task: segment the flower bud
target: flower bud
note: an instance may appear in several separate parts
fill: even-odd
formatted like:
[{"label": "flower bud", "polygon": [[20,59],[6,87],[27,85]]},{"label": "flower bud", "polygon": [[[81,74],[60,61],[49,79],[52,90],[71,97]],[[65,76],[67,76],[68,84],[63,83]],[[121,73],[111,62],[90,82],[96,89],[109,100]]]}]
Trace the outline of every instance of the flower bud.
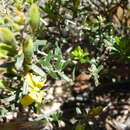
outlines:
[{"label": "flower bud", "polygon": [[14,21],[18,24],[22,25],[25,24],[25,16],[23,12],[16,10],[15,9],[14,14],[15,16]]},{"label": "flower bud", "polygon": [[32,39],[27,40],[24,44],[23,49],[25,59],[25,63],[30,64],[32,62],[33,50],[33,43]]},{"label": "flower bud", "polygon": [[5,27],[0,27],[0,41],[6,43],[14,45],[15,41],[16,42],[13,32],[11,32],[11,30]]},{"label": "flower bud", "polygon": [[38,5],[34,3],[35,4],[32,4],[29,10],[30,24],[33,30],[37,30],[39,26],[40,22],[40,14]]}]

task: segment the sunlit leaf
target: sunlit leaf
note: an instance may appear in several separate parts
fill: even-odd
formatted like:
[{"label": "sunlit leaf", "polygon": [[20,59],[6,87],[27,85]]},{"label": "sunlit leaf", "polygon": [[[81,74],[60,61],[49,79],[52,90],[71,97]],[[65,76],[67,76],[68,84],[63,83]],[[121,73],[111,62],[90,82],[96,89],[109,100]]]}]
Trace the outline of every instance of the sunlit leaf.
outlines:
[{"label": "sunlit leaf", "polygon": [[60,73],[58,73],[60,77],[68,82],[70,82],[72,80],[62,72]]},{"label": "sunlit leaf", "polygon": [[33,71],[43,77],[46,77],[46,74],[41,68],[34,64],[33,63],[31,67]]},{"label": "sunlit leaf", "polygon": [[15,64],[15,66],[17,69],[21,69],[24,61],[24,54],[22,53],[17,56],[17,60]]}]

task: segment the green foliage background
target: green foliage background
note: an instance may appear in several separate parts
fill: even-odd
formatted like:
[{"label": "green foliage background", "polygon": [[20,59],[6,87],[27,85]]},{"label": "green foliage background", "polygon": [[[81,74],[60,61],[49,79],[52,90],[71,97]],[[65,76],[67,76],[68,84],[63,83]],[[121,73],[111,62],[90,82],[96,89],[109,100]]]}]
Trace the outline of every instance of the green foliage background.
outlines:
[{"label": "green foliage background", "polygon": [[[46,83],[51,80],[63,79],[67,82],[74,82],[75,71],[78,72],[78,70],[74,70],[76,66],[84,64],[88,64],[89,66],[86,70],[87,73],[92,73],[92,77],[94,85],[97,86],[100,84],[100,74],[103,74],[103,70],[107,63],[120,63],[129,64],[130,58],[130,40],[126,37],[129,33],[129,29],[127,26],[123,25],[125,31],[121,34],[115,29],[115,25],[112,20],[113,8],[119,5],[125,7],[128,2],[118,1],[120,2],[114,1],[109,3],[109,6],[103,4],[107,11],[102,12],[103,8],[99,9],[98,6],[102,6],[100,2],[94,3],[94,1],[76,0],[49,0],[45,2],[41,1],[33,0],[9,0],[11,1],[2,0],[0,6],[0,59],[6,61],[0,65],[0,70],[2,77],[0,80],[0,87],[1,99],[0,105],[4,105],[6,107],[1,112],[1,116],[5,119],[7,111],[12,111],[18,108],[20,112],[23,108],[20,102],[21,98],[29,93],[29,86],[27,85],[25,80],[26,74],[30,73],[33,75],[46,79]],[[35,102],[28,107],[33,110],[35,108],[39,109],[40,104],[37,104],[35,99]],[[46,96],[47,92],[43,87],[40,91],[44,92]],[[92,11],[93,7],[92,5],[95,5],[95,9],[96,10]],[[67,72],[68,68],[71,68],[71,72]],[[119,61],[113,61],[118,57]],[[44,104],[45,95],[42,102]]]}]

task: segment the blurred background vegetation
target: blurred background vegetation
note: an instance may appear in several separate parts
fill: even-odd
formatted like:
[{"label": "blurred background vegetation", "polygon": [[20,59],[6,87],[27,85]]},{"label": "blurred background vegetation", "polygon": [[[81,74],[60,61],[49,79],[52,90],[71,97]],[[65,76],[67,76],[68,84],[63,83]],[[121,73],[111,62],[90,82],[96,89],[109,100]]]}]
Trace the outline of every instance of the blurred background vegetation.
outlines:
[{"label": "blurred background vegetation", "polygon": [[[14,124],[9,126],[10,128],[14,130],[17,123],[16,120],[19,122],[28,121],[39,121],[43,125],[36,124],[36,126],[52,129],[56,129],[93,130],[105,130],[123,129],[123,130],[129,126],[128,120],[130,113],[129,107],[130,103],[130,52],[130,2],[127,0],[101,0],[97,1],[93,0],[9,0],[1,0],[0,3],[0,110],[0,122],[14,122]],[[2,124],[1,127],[6,128],[7,125]],[[18,127],[24,127],[20,123]]]}]

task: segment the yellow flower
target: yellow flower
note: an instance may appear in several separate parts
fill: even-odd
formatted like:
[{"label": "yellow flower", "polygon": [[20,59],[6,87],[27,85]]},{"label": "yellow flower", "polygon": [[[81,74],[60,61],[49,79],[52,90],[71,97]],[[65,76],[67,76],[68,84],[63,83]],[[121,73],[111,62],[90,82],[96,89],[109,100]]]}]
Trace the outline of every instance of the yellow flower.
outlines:
[{"label": "yellow flower", "polygon": [[31,73],[27,73],[25,77],[25,81],[26,81],[29,87],[29,93],[23,97],[20,101],[20,103],[24,106],[22,107],[26,107],[28,106],[34,102],[39,103],[39,105],[42,101],[43,96],[44,94],[42,90],[40,90],[43,86],[46,80],[47,79],[43,79],[39,76],[34,75]]},{"label": "yellow flower", "polygon": [[43,88],[43,86],[46,80],[45,78],[41,78],[40,76],[32,75],[32,73],[27,73],[26,77],[25,75],[25,80],[26,80],[29,86],[33,87],[33,90],[35,88],[39,88],[39,89]]},{"label": "yellow flower", "polygon": [[41,91],[37,92],[39,91],[31,91],[31,92],[23,97],[20,101],[20,103],[24,106],[22,107],[26,107],[30,105],[34,102],[36,102],[40,104],[42,101],[43,95],[44,95]]}]

